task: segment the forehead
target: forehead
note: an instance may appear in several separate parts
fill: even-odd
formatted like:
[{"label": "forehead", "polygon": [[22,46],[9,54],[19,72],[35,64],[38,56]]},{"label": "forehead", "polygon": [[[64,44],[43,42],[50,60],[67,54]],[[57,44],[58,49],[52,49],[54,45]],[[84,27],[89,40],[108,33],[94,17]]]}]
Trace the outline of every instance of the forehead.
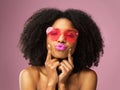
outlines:
[{"label": "forehead", "polygon": [[56,28],[63,31],[66,30],[70,29],[74,29],[74,27],[72,23],[69,19],[64,18],[60,18],[58,19],[53,23],[52,27],[55,28]]}]

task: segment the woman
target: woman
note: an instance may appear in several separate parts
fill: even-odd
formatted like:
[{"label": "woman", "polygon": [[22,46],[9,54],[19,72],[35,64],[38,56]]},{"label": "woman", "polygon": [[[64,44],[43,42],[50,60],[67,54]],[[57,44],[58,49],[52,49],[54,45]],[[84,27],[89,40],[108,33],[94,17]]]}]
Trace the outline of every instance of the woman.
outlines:
[{"label": "woman", "polygon": [[99,62],[100,55],[103,54],[103,42],[100,31],[96,24],[89,15],[82,11],[74,9],[70,9],[63,11],[57,9],[51,8],[46,8],[38,11],[29,18],[25,24],[24,30],[21,36],[20,41],[20,47],[23,54],[26,59],[29,59],[29,63],[31,66],[26,68],[20,72],[20,90],[96,90],[97,82],[97,76],[95,72],[89,68],[92,66],[97,66]]}]

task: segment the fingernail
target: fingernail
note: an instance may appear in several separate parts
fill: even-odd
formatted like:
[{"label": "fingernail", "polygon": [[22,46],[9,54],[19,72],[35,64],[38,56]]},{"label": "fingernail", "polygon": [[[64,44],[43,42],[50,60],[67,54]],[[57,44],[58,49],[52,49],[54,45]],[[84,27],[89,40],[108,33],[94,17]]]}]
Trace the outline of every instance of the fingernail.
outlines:
[{"label": "fingernail", "polygon": [[48,48],[50,48],[50,45],[48,43]]},{"label": "fingernail", "polygon": [[70,53],[72,49],[70,47],[69,51]]}]

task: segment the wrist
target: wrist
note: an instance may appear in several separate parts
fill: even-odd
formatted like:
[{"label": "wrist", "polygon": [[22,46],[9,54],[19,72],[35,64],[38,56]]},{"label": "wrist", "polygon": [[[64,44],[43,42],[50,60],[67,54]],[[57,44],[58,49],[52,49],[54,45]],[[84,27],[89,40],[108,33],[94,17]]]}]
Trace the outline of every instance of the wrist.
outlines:
[{"label": "wrist", "polygon": [[66,90],[66,84],[64,83],[58,83],[58,86],[60,90]]},{"label": "wrist", "polygon": [[50,82],[49,83],[48,81],[47,86],[51,87],[52,86],[56,86],[56,83]]},{"label": "wrist", "polygon": [[56,84],[49,82],[48,81],[46,88],[46,90],[55,90],[56,86]]}]

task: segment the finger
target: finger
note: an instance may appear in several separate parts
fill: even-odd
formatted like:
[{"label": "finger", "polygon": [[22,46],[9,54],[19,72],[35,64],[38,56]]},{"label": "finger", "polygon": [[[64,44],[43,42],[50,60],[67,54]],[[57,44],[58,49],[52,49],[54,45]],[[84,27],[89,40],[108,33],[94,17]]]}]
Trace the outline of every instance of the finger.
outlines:
[{"label": "finger", "polygon": [[53,64],[55,62],[60,62],[56,59],[51,59],[50,63]]},{"label": "finger", "polygon": [[73,64],[73,58],[71,52],[71,50],[72,52],[71,47],[68,52],[68,61],[72,66]]},{"label": "finger", "polygon": [[66,64],[62,62],[61,65],[62,68],[64,68],[64,70],[69,71],[70,67],[71,66],[67,64],[66,66]]},{"label": "finger", "polygon": [[68,68],[68,69],[72,69],[73,68],[71,64],[66,60],[63,60],[61,64]]},{"label": "finger", "polygon": [[67,71],[64,66],[60,65],[58,69],[60,70],[62,74],[66,72],[67,72]]},{"label": "finger", "polygon": [[53,59],[47,62],[46,63],[47,68],[48,66],[48,69],[56,70],[56,69],[59,65],[59,61],[57,59]]},{"label": "finger", "polygon": [[49,44],[48,45],[48,51],[47,55],[46,60],[47,61],[51,60],[51,48]]},{"label": "finger", "polygon": [[51,67],[51,68],[56,70],[59,65],[59,61],[55,61],[57,62],[54,62],[52,66]]}]

